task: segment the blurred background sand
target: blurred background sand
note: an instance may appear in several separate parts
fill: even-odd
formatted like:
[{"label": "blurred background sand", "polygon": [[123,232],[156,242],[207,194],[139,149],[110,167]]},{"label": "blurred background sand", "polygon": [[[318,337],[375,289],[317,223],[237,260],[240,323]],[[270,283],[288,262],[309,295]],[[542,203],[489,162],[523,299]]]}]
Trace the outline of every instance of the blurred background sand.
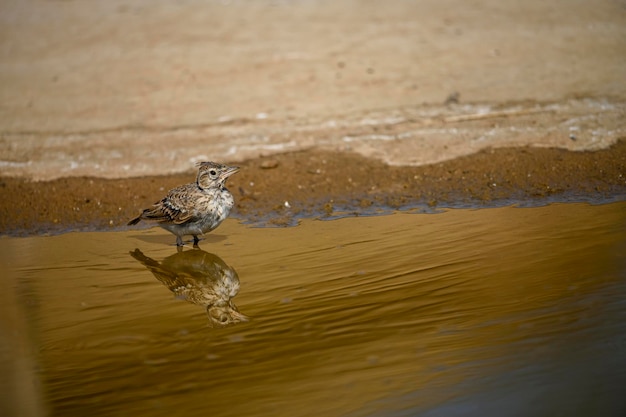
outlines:
[{"label": "blurred background sand", "polygon": [[355,152],[397,165],[421,165],[472,153],[487,147],[537,145],[580,150],[605,148],[625,135],[626,81],[626,2],[613,0],[500,1],[496,0],[344,1],[22,1],[0,2],[0,171],[2,175],[42,179],[88,175],[111,178],[175,173],[189,170],[193,162],[204,159],[240,161],[272,153],[314,148]]}]

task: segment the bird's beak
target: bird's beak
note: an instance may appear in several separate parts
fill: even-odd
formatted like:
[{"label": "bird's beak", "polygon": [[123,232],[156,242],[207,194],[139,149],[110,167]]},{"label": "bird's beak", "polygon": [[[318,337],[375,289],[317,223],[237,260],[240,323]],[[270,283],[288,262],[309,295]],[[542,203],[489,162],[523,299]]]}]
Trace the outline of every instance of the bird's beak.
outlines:
[{"label": "bird's beak", "polygon": [[227,179],[230,176],[236,173],[240,170],[240,168],[236,166],[230,166],[221,174],[220,179],[223,180]]},{"label": "bird's beak", "polygon": [[239,312],[236,307],[233,304],[231,310],[230,308],[230,313],[233,320],[233,321],[238,322],[246,322],[250,320],[251,319],[247,316]]}]

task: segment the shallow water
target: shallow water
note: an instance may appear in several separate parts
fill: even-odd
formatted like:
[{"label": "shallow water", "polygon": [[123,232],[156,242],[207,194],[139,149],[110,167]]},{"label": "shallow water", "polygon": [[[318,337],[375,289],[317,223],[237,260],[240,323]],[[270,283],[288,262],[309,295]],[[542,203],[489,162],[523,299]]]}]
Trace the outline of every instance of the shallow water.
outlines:
[{"label": "shallow water", "polygon": [[[293,228],[251,228],[230,220],[200,244],[201,250],[187,249],[180,255],[172,245],[174,237],[159,229],[108,233],[72,233],[58,236],[0,239],[0,257],[6,276],[2,293],[3,374],[12,376],[4,392],[4,409],[24,415],[83,416],[268,415],[429,416],[567,416],[624,416],[626,405],[622,390],[626,383],[626,202],[603,205],[559,204],[545,207],[452,210],[439,214],[402,214],[323,221],[308,220]],[[212,303],[210,317],[204,304]]]}]

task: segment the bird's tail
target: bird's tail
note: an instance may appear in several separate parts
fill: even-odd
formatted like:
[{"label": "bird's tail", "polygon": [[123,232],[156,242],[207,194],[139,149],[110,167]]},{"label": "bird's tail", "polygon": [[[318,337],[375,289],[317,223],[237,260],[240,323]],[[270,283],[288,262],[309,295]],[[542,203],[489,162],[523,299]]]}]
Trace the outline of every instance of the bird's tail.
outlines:
[{"label": "bird's tail", "polygon": [[142,215],[140,215],[135,218],[131,220],[126,224],[130,226],[132,225],[135,225],[141,221],[142,217]]}]

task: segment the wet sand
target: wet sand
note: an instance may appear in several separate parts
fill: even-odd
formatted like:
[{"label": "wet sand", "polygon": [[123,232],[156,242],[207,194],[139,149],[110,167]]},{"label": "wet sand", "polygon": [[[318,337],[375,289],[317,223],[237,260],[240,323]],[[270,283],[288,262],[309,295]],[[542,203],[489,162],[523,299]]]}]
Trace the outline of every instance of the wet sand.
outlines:
[{"label": "wet sand", "polygon": [[[621,141],[609,149],[592,152],[572,152],[558,149],[520,148],[488,150],[442,163],[417,167],[394,167],[353,154],[312,151],[275,155],[241,163],[242,171],[229,179],[229,186],[237,202],[232,216],[246,222],[270,225],[293,225],[298,218],[372,214],[393,210],[419,207],[427,212],[446,207],[488,207],[512,204],[541,205],[557,201],[587,201],[599,203],[626,199],[626,141]],[[40,182],[17,178],[2,178],[0,184],[3,194],[11,197],[0,200],[0,229],[4,234],[17,235],[66,232],[72,230],[109,230],[124,227],[128,220],[163,196],[166,190],[180,184],[193,181],[196,175],[191,171],[184,174],[156,177],[112,179],[90,178],[69,178]]]}]

